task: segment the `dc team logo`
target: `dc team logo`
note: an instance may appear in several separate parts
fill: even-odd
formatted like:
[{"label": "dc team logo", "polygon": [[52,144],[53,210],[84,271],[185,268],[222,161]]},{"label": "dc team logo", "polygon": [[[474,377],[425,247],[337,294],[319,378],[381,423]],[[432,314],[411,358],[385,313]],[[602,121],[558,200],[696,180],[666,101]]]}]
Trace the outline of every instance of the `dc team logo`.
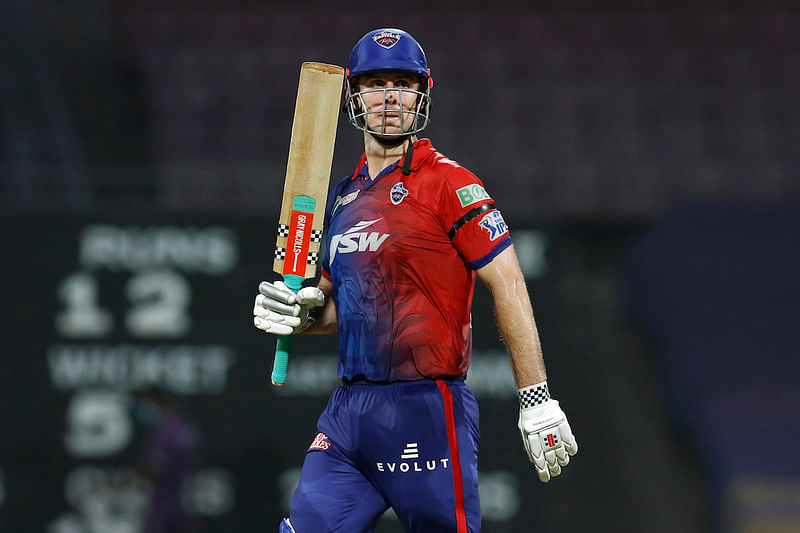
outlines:
[{"label": "dc team logo", "polygon": [[309,445],[309,450],[316,449],[323,450],[327,450],[331,447],[331,443],[328,439],[327,435],[323,433],[319,432],[315,437],[310,446]]},{"label": "dc team logo", "polygon": [[407,189],[404,188],[403,182],[398,182],[391,187],[390,194],[390,198],[393,205],[399,205],[409,193]]},{"label": "dc team logo", "polygon": [[488,232],[490,240],[493,241],[508,232],[508,228],[500,212],[495,210],[485,215],[479,222],[479,226]]},{"label": "dc team logo", "polygon": [[380,46],[386,49],[390,49],[398,43],[401,37],[401,34],[388,31],[383,31],[376,34],[372,37],[375,42]]}]

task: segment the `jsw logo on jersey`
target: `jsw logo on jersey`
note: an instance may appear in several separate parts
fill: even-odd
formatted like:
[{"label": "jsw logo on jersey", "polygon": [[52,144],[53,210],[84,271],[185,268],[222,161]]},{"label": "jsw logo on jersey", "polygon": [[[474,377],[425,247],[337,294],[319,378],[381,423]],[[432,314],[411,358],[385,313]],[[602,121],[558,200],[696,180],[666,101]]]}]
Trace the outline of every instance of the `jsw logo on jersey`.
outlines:
[{"label": "jsw logo on jersey", "polygon": [[329,250],[330,254],[330,264],[332,264],[337,254],[342,253],[365,252],[363,251],[373,252],[377,251],[381,245],[390,235],[377,232],[362,231],[383,218],[366,221],[360,221],[351,228],[341,234],[336,234],[331,237]]}]

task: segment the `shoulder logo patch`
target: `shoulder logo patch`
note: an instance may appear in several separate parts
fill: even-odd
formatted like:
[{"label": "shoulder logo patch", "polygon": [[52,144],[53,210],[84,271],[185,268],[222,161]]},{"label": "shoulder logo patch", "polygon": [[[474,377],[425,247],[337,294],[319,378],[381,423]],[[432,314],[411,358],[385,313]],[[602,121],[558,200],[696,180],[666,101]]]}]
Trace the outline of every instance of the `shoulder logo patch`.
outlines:
[{"label": "shoulder logo patch", "polygon": [[480,201],[491,199],[484,187],[478,184],[473,184],[459,188],[455,192],[462,207],[466,207]]},{"label": "shoulder logo patch", "polygon": [[402,181],[393,185],[390,191],[390,199],[393,205],[399,205],[409,193],[407,189],[405,189]]}]

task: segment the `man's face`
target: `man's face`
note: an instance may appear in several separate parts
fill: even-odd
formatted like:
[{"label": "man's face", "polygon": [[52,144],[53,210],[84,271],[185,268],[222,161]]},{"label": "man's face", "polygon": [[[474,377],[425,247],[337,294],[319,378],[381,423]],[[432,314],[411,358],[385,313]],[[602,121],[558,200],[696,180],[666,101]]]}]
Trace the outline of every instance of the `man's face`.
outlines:
[{"label": "man's face", "polygon": [[369,130],[379,134],[401,134],[410,129],[414,123],[416,109],[419,98],[420,82],[418,78],[412,74],[400,72],[384,72],[362,77],[357,81],[366,109],[366,123]]}]

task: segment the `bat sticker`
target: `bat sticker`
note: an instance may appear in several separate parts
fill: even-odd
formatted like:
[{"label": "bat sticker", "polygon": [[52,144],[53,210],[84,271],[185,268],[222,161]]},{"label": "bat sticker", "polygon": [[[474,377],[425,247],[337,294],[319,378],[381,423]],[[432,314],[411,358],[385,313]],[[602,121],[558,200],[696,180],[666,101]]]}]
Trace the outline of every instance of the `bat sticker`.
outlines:
[{"label": "bat sticker", "polygon": [[310,197],[298,195],[294,197],[290,217],[289,231],[287,237],[287,244],[283,274],[290,274],[305,277],[309,246],[312,239],[312,225],[316,200]]}]

